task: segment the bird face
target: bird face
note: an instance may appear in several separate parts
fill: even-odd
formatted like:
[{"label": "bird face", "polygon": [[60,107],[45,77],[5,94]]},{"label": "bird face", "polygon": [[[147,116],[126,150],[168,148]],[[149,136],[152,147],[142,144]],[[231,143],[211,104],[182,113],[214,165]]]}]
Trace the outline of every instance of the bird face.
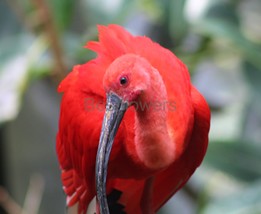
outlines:
[{"label": "bird face", "polygon": [[116,59],[108,68],[105,74],[103,82],[104,88],[107,93],[115,93],[125,101],[130,103],[138,99],[139,95],[143,93],[149,87],[150,83],[150,78],[149,73],[152,68],[147,60],[139,56],[132,54],[126,54]]},{"label": "bird face", "polygon": [[116,59],[108,68],[104,77],[103,83],[106,93],[106,108],[102,125],[97,155],[96,158],[96,182],[97,196],[100,202],[100,206],[104,209],[102,213],[107,213],[106,198],[106,180],[109,156],[115,136],[125,112],[132,102],[138,99],[140,95],[146,91],[150,84],[150,77],[149,73],[152,69],[152,68],[148,61],[141,57],[133,54],[126,54]]}]

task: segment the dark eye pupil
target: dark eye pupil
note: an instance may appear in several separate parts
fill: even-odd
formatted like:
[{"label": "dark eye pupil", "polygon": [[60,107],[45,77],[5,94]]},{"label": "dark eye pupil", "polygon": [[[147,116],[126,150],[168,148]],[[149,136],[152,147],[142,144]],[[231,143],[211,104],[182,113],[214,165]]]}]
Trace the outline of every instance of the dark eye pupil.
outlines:
[{"label": "dark eye pupil", "polygon": [[128,81],[126,77],[121,77],[120,82],[121,85],[125,85],[127,82]]}]

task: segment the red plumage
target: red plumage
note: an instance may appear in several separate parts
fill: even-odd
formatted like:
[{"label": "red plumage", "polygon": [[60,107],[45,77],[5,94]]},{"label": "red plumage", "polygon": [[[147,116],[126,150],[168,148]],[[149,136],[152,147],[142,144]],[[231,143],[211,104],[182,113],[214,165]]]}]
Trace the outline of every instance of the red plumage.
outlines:
[{"label": "red plumage", "polygon": [[[153,42],[148,37],[133,36],[116,24],[107,26],[98,26],[99,36],[99,42],[89,42],[86,47],[98,53],[96,58],[82,65],[75,66],[70,74],[59,85],[58,91],[63,93],[56,147],[59,161],[61,167],[63,187],[67,197],[67,205],[71,206],[78,202],[79,208],[77,213],[84,213],[88,205],[96,194],[95,185],[95,161],[105,106],[106,96],[103,84],[105,72],[114,60],[126,54],[133,54],[146,59],[159,73],[166,87],[168,101],[168,105],[172,104],[173,109],[167,112],[168,131],[175,146],[175,157],[172,163],[163,169],[155,170],[149,168],[140,160],[134,143],[135,139],[135,111],[132,106],[127,110],[120,126],[113,145],[109,163],[107,183],[107,191],[108,195],[115,188],[123,193],[117,202],[125,206],[124,211],[129,214],[135,214],[142,213],[144,199],[144,195],[152,201],[153,211],[157,210],[178,190],[184,185],[202,161],[208,145],[208,136],[210,121],[210,112],[207,104],[202,96],[191,84],[188,71],[184,64],[170,51]],[[153,189],[144,192],[145,180],[150,176],[154,177]]]}]

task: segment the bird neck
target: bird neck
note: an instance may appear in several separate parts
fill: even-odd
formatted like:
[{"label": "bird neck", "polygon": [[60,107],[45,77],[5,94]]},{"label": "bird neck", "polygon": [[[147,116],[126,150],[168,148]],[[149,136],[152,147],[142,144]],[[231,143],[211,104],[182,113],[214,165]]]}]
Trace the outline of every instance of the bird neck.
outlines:
[{"label": "bird neck", "polygon": [[135,123],[136,127],[135,134],[135,143],[137,154],[140,159],[146,167],[153,169],[159,169],[167,167],[174,159],[174,152],[175,148],[168,131],[167,116],[168,108],[168,104],[167,93],[166,88],[161,76],[155,68],[151,74],[151,83],[148,89],[144,93],[140,95],[138,102],[138,106],[136,106],[136,116]]}]

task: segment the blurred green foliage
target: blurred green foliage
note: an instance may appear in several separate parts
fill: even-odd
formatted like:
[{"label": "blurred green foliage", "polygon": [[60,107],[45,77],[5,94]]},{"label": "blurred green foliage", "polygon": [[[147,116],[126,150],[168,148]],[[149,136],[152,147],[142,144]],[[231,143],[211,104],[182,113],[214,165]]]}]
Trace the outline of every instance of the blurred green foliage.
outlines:
[{"label": "blurred green foliage", "polygon": [[103,24],[116,23],[124,26],[135,34],[145,34],[177,54],[187,65],[192,75],[192,80],[206,98],[212,110],[212,118],[209,149],[201,170],[203,175],[195,175],[201,186],[194,201],[199,203],[197,213],[202,214],[224,213],[229,214],[254,214],[261,213],[261,128],[261,27],[261,2],[257,0],[206,0],[202,1],[184,0],[112,0],[83,0],[79,1],[69,0],[13,0],[0,3],[0,124],[15,118],[22,100],[23,93],[32,80],[39,78],[50,78],[54,80],[60,80],[71,68],[75,64],[83,63],[95,55],[91,52],[82,48],[86,41],[97,39],[96,24]]}]

